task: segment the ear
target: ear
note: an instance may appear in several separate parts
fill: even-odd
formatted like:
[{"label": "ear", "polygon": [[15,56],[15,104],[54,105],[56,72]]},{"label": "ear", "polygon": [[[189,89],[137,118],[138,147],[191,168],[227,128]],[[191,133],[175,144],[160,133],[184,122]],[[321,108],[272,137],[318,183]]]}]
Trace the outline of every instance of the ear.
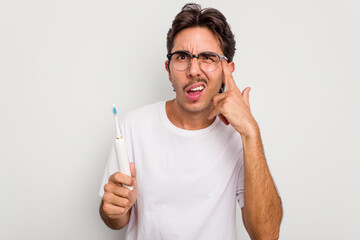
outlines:
[{"label": "ear", "polygon": [[168,73],[169,77],[169,81],[171,82],[171,73],[169,67],[169,61],[167,61],[169,60],[165,61],[165,68]]},{"label": "ear", "polygon": [[235,71],[235,63],[234,62],[230,62],[229,65],[230,65],[230,69],[232,73]]},{"label": "ear", "polygon": [[169,71],[167,72],[171,71],[169,69],[169,61],[167,61],[169,60],[165,61],[165,67],[166,71]]}]

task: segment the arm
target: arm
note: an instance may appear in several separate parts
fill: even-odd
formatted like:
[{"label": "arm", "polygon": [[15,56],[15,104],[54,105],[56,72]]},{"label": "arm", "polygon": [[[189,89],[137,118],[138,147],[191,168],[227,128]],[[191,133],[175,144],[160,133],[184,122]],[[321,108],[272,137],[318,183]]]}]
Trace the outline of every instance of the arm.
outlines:
[{"label": "arm", "polygon": [[252,239],[267,239],[271,240],[279,238],[279,233],[282,214],[282,207],[281,200],[278,194],[274,183],[268,168],[265,157],[259,129],[255,126],[255,131],[250,135],[245,137],[242,133],[244,156],[244,208],[242,208],[242,213],[244,225]]},{"label": "arm", "polygon": [[217,115],[226,125],[230,124],[242,137],[244,156],[244,207],[242,210],[243,222],[252,240],[259,240],[278,239],[280,226],[282,215],[282,207],[280,198],[278,194],[267,165],[262,144],[259,128],[251,113],[249,101],[249,96],[250,88],[245,88],[242,93],[237,87],[231,73],[234,69],[234,62],[227,63],[224,59],[222,63],[223,73],[223,82],[227,88],[226,92],[219,94],[213,98],[214,109],[207,118],[211,119]]},{"label": "arm", "polygon": [[[105,192],[103,196],[99,211],[101,217],[107,226],[115,230],[119,230],[125,227],[128,223],[130,219],[130,215],[132,207],[135,202],[137,198],[137,193],[136,172],[135,168],[134,163],[130,163],[130,168],[132,177],[129,176],[120,172],[115,173],[109,177],[109,181],[104,187]],[[124,184],[134,187],[131,191],[127,188],[121,185]]]}]

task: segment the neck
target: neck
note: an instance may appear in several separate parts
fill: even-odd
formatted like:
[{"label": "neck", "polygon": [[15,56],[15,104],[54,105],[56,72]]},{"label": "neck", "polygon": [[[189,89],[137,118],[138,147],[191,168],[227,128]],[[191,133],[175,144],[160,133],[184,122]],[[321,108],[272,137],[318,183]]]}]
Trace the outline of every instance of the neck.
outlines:
[{"label": "neck", "polygon": [[200,112],[191,112],[187,111],[179,106],[176,102],[176,98],[172,100],[166,102],[166,112],[167,116],[171,123],[175,125],[176,127],[181,128],[187,130],[197,130],[205,128],[209,126],[214,122],[215,118],[210,120],[207,118],[210,113],[212,109],[212,105],[207,109]]}]

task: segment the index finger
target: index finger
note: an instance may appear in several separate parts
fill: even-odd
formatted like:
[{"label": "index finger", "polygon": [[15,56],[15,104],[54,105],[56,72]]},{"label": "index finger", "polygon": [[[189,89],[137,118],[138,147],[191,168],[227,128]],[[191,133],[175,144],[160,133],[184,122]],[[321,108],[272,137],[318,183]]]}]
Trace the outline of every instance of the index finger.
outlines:
[{"label": "index finger", "polygon": [[111,181],[118,185],[123,184],[130,186],[132,185],[133,181],[133,179],[129,176],[125,174],[120,172],[115,172],[117,173],[112,174],[109,179],[109,181]]},{"label": "index finger", "polygon": [[231,90],[237,88],[236,84],[231,73],[229,64],[224,58],[222,62],[221,61],[224,77],[224,84],[226,85],[226,89],[229,90]]}]

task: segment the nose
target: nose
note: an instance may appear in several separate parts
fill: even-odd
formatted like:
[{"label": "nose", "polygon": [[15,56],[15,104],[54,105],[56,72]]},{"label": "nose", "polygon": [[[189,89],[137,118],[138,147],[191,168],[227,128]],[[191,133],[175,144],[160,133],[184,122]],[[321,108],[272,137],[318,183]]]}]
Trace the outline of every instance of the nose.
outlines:
[{"label": "nose", "polygon": [[201,75],[201,71],[199,63],[199,59],[195,57],[191,59],[189,69],[188,67],[188,71],[189,77],[196,77]]}]

